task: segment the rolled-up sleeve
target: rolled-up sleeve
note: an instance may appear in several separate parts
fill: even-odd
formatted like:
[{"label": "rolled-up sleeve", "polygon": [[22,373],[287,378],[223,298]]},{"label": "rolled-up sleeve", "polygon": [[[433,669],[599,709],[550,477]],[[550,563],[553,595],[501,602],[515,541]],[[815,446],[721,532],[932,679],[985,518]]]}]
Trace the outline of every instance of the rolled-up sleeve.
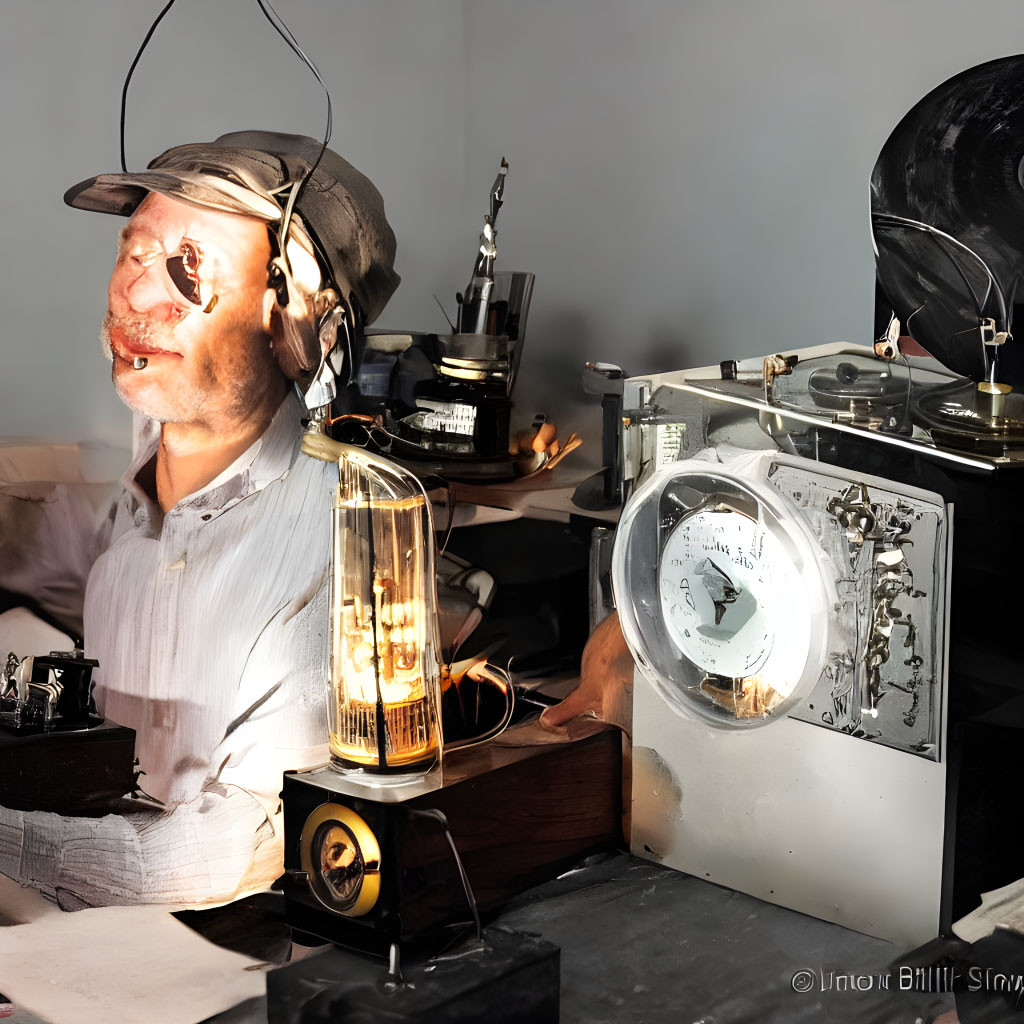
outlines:
[{"label": "rolled-up sleeve", "polygon": [[168,811],[150,810],[95,818],[63,816],[44,812],[23,812],[0,807],[0,872],[53,898],[66,907],[155,903],[197,907],[220,904],[261,889],[277,875],[281,858],[280,841],[261,804],[245,791],[229,786],[204,791],[197,799]]}]

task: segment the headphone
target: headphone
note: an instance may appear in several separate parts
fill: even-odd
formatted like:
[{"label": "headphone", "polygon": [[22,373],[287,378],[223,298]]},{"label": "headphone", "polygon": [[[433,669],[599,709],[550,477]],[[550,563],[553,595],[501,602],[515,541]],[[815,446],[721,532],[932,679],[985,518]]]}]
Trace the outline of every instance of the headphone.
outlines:
[{"label": "headphone", "polygon": [[[299,198],[321,161],[332,133],[332,107],[330,93],[319,71],[302,49],[268,0],[257,0],[260,9],[275,30],[318,81],[324,91],[327,105],[325,134],[316,158],[300,180],[293,179],[278,231],[268,225],[272,254],[268,267],[267,286],[275,292],[275,306],[282,328],[281,346],[273,349],[282,371],[306,394],[307,407],[314,399],[304,386],[308,381],[322,382],[332,401],[337,389],[333,378],[327,383],[327,367],[335,375],[346,374],[346,383],[355,376],[353,332],[362,329],[360,312],[353,294],[349,294],[346,306],[339,289],[331,287],[330,263],[310,230],[305,230],[314,247],[314,257],[320,270],[321,284],[313,298],[314,310],[310,309],[294,279],[286,247],[293,211]],[[176,1],[167,0],[149,29],[128,71],[122,88],[120,118],[120,151],[122,172],[127,173],[125,146],[126,107],[129,84],[142,55],[158,26]],[[145,357],[138,357],[135,365],[138,370],[146,365]],[[341,344],[341,325],[344,329],[345,352],[339,352]],[[212,312],[215,295],[204,312]],[[348,362],[337,362],[347,353]],[[327,307],[316,315],[319,306]]]},{"label": "headphone", "polygon": [[277,232],[268,224],[272,253],[268,266],[267,287],[274,292],[274,308],[281,326],[281,335],[274,352],[283,371],[303,391],[307,406],[312,409],[331,403],[337,392],[337,377],[348,383],[354,376],[354,332],[359,328],[358,305],[353,294],[349,294],[347,303],[334,285],[322,248],[309,230],[305,229],[312,245],[321,283],[309,300],[304,296],[295,279],[290,260]]}]

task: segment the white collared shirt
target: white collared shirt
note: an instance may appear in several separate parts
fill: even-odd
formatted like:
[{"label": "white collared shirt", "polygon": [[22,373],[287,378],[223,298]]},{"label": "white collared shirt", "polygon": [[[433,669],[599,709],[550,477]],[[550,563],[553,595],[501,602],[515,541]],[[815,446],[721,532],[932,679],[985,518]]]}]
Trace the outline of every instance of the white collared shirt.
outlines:
[{"label": "white collared shirt", "polygon": [[156,451],[158,424],[144,426],[110,522],[108,544],[88,574],[84,618],[87,657],[98,659],[96,700],[104,716],[136,730],[136,752],[144,773],[139,784],[146,794],[168,805],[189,801],[211,782],[239,784],[272,810],[281,787],[280,771],[267,772],[271,760],[301,768],[326,759],[331,511],[338,479],[336,466],[300,454],[301,412],[297,398],[288,397],[261,438],[210,484],[179,502],[164,516],[134,480]]},{"label": "white collared shirt", "polygon": [[[165,805],[166,811],[91,819],[0,810],[0,870],[46,890],[68,892],[88,903],[171,902],[192,906],[221,901],[265,887],[280,872],[283,839],[279,803],[282,773],[326,762],[331,514],[338,477],[336,465],[300,454],[301,404],[294,395],[284,401],[264,435],[212,483],[181,501],[164,516],[134,481],[156,451],[160,425],[138,418],[133,458],[121,492],[92,539],[85,523],[79,549],[102,550],[89,572],[84,607],[86,654],[98,660],[96,702],[105,717],[135,729],[142,791]],[[68,555],[82,559],[67,536]]]}]

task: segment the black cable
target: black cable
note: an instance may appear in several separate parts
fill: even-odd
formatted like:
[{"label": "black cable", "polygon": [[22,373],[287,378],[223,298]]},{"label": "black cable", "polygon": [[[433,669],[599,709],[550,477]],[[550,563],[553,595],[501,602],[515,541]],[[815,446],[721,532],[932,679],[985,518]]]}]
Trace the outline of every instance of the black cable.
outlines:
[{"label": "black cable", "polygon": [[455,510],[457,502],[454,485],[448,481],[444,481],[447,489],[448,520],[438,554],[439,558],[443,556],[447,548],[454,526]]},{"label": "black cable", "polygon": [[333,128],[333,117],[331,99],[326,85],[319,71],[302,49],[291,32],[268,0],[257,0],[258,5],[268,21],[311,72],[324,90],[327,103],[327,120],[325,136],[318,155],[309,170],[297,186],[293,185],[281,222],[282,254],[287,266],[286,242],[294,207],[319,164],[330,140]]},{"label": "black cable", "polygon": [[[977,261],[989,281],[989,286],[994,290],[1000,309],[1000,317],[1004,330],[1006,330],[1007,314],[1005,296],[990,268],[976,252],[955,237],[929,224],[893,214],[881,212],[873,214],[872,218],[874,222],[884,226],[910,228],[924,232],[938,239],[944,239],[963,250]],[[980,310],[976,292],[968,281],[968,285],[980,319],[983,315]],[[941,250],[951,261],[963,277],[962,269],[945,248],[940,246]]]},{"label": "black cable", "polygon": [[900,355],[903,364],[907,372],[907,385],[903,413],[900,425],[902,427],[910,422],[911,396],[913,386],[912,373],[912,366],[907,355],[901,352]]},{"label": "black cable", "polygon": [[122,172],[127,173],[125,145],[126,100],[130,81],[145,49],[154,34],[156,29],[176,0],[168,0],[168,1],[151,26],[142,43],[131,65],[124,82],[121,99],[120,122],[120,159]]},{"label": "black cable", "polygon": [[1012,283],[1007,295],[1007,322],[1006,329],[1008,334],[1012,335],[1012,328],[1014,312],[1014,305],[1017,288],[1022,276],[1020,271],[1016,271]]},{"label": "black cable", "polygon": [[[290,224],[292,210],[319,164],[330,140],[333,128],[333,114],[330,94],[319,71],[298,43],[293,34],[277,13],[268,0],[256,0],[268,21],[313,74],[324,90],[327,103],[327,120],[325,136],[317,157],[297,188],[293,188],[282,224],[284,236]],[[129,85],[141,57],[152,38],[157,28],[176,0],[168,0],[150,27],[130,67],[123,84],[120,117],[120,157],[122,172],[127,173],[125,142],[126,104]]]},{"label": "black cable", "polygon": [[[257,0],[258,5],[268,21],[311,72],[324,90],[327,103],[327,119],[325,136],[316,158],[310,168],[297,187],[293,186],[283,215],[281,237],[286,240],[294,207],[319,164],[330,140],[333,128],[333,112],[329,91],[319,71],[300,46],[292,33],[268,0]],[[123,85],[120,116],[120,155],[122,172],[127,173],[125,142],[126,104],[129,85],[141,57],[157,28],[176,0],[168,0],[149,29],[129,69]],[[283,253],[286,262],[288,256]]]},{"label": "black cable", "polygon": [[[375,726],[378,766],[385,769],[389,767],[387,759],[387,747],[388,729],[381,686],[380,643],[378,636],[378,609],[375,601],[371,613],[371,623],[373,643],[373,656],[372,660],[376,693],[375,710]],[[375,573],[376,559],[374,529],[374,507],[372,497],[368,487],[366,498],[368,557],[371,576]]]},{"label": "black cable", "polygon": [[467,903],[472,915],[478,940],[482,940],[482,926],[478,908],[469,878],[466,872],[460,855],[449,827],[446,815],[439,809],[435,808],[423,809],[409,809],[409,814],[413,816],[430,818],[438,822],[444,832],[445,836],[454,858],[459,877]]}]

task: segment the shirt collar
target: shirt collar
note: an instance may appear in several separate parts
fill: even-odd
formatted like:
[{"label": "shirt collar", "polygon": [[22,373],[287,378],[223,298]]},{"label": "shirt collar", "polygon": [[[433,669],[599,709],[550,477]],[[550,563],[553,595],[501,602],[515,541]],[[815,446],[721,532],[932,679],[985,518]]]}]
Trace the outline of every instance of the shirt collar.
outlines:
[{"label": "shirt collar", "polygon": [[[175,507],[219,513],[285,475],[291,466],[301,435],[302,404],[294,391],[290,391],[282,402],[265,432],[217,477],[199,490],[183,498]],[[161,516],[159,508],[138,482],[139,473],[156,454],[160,436],[160,423],[136,412],[133,423],[133,456],[130,466],[122,478],[123,485],[139,507],[147,511],[151,521],[158,522]]]}]

